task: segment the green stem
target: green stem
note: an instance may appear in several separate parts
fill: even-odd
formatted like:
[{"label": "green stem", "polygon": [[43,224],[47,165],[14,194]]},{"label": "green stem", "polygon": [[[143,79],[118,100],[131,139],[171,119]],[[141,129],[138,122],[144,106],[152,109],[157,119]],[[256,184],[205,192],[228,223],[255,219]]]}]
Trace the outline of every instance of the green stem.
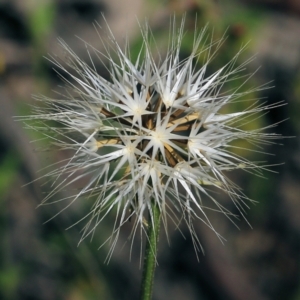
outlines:
[{"label": "green stem", "polygon": [[158,205],[153,200],[152,205],[152,209],[153,219],[149,217],[148,234],[145,252],[143,271],[143,275],[141,289],[140,300],[151,300],[152,296],[152,291],[156,264],[157,250],[158,239],[160,226],[160,216],[161,214]]}]

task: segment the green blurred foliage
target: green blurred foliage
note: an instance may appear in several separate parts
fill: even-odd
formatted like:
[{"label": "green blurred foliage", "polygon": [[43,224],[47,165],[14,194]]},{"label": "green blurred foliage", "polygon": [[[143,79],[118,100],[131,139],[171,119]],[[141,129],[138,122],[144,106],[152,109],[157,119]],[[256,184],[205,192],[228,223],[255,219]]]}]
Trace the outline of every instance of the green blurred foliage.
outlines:
[{"label": "green blurred foliage", "polygon": [[[37,48],[42,47],[46,36],[50,33],[54,24],[56,13],[56,5],[54,1],[50,1],[40,1],[36,2],[35,9],[31,11],[28,17],[29,24],[29,28],[34,44],[36,44]],[[43,47],[40,51],[44,51]]]},{"label": "green blurred foliage", "polygon": [[19,266],[15,266],[11,265],[3,266],[1,264],[0,280],[0,284],[1,296],[5,299],[15,299],[16,297],[16,290],[18,285],[22,279],[22,274],[19,269]]},{"label": "green blurred foliage", "polygon": [[20,162],[17,153],[13,152],[7,153],[4,157],[0,162],[0,193],[3,197],[7,191],[11,188],[15,178],[16,178],[20,164]]}]

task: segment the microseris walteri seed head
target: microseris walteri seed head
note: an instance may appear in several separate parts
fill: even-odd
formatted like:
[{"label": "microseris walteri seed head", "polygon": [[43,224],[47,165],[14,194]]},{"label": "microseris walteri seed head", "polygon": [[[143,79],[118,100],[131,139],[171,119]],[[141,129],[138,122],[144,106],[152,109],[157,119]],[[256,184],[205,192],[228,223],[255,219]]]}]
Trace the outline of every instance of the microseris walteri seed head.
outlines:
[{"label": "microseris walteri seed head", "polygon": [[[237,210],[243,217],[250,199],[226,176],[229,171],[240,169],[259,175],[266,166],[252,162],[236,153],[233,142],[244,139],[252,148],[271,143],[280,136],[268,132],[272,126],[247,130],[245,125],[259,118],[271,108],[281,104],[266,105],[257,100],[249,100],[249,105],[241,111],[229,110],[247,94],[252,94],[261,87],[243,91],[243,83],[234,89],[226,90],[226,83],[241,77],[246,64],[237,65],[238,53],[225,65],[215,72],[208,71],[209,64],[221,46],[223,41],[207,43],[207,28],[195,33],[191,54],[181,59],[181,48],[184,35],[184,20],[178,27],[172,19],[167,50],[163,53],[152,52],[156,45],[148,23],[140,27],[143,42],[135,60],[131,60],[128,42],[124,47],[119,46],[108,26],[108,40],[103,40],[104,50],[99,51],[90,47],[107,66],[106,72],[110,75],[105,78],[98,74],[92,60],[88,63],[81,60],[63,41],[59,41],[69,58],[68,67],[51,57],[69,92],[54,99],[42,96],[35,97],[44,104],[35,108],[34,114],[23,119],[34,121],[30,127],[44,134],[60,149],[69,149],[72,155],[41,177],[52,178],[52,189],[42,202],[48,203],[57,198],[63,190],[85,183],[79,190],[64,199],[67,207],[79,199],[88,199],[91,204],[90,212],[81,220],[85,222],[82,238],[92,235],[98,226],[108,214],[114,214],[115,220],[109,240],[112,251],[115,247],[122,226],[130,219],[132,226],[132,236],[146,228],[148,214],[153,220],[152,203],[156,203],[160,210],[163,226],[168,233],[169,222],[177,227],[180,222],[185,221],[190,231],[196,250],[201,247],[193,224],[194,220],[200,220],[221,238],[208,217],[207,211],[215,211],[234,221]],[[228,194],[236,208],[234,214],[216,199],[215,191]],[[201,64],[199,58],[205,56],[205,62]]]}]

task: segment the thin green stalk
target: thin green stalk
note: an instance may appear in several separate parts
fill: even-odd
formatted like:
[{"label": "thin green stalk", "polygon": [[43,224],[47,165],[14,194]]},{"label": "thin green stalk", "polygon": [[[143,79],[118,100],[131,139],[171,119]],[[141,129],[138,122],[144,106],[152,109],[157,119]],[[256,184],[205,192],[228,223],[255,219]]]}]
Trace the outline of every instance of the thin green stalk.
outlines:
[{"label": "thin green stalk", "polygon": [[149,218],[148,231],[148,235],[145,252],[143,271],[143,275],[141,289],[140,300],[151,300],[152,296],[152,291],[156,264],[157,250],[158,239],[160,226],[160,211],[158,205],[153,201],[152,205],[153,221],[150,216]]}]

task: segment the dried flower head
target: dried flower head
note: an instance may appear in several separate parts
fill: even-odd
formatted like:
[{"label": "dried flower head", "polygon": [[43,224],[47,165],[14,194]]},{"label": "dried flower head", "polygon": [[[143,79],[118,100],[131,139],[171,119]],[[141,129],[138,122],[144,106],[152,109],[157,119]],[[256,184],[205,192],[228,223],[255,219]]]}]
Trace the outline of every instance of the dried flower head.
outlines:
[{"label": "dried flower head", "polygon": [[[44,176],[54,178],[53,190],[45,197],[43,203],[48,202],[62,190],[86,179],[84,188],[72,196],[62,200],[68,201],[67,207],[81,197],[93,199],[93,204],[89,214],[82,219],[87,219],[82,238],[89,237],[112,209],[117,217],[110,237],[111,251],[115,247],[122,224],[133,218],[133,237],[139,227],[142,231],[147,225],[144,217],[149,214],[152,219],[151,202],[155,200],[161,212],[163,225],[167,229],[167,222],[171,220],[176,224],[185,219],[196,248],[201,247],[193,226],[193,219],[199,219],[218,234],[207,216],[207,210],[214,210],[222,213],[230,219],[235,218],[233,214],[213,197],[207,188],[225,191],[229,195],[239,212],[243,215],[248,199],[233,182],[226,177],[226,172],[237,169],[247,170],[260,175],[264,166],[260,166],[234,153],[233,141],[241,138],[254,145],[270,143],[277,135],[262,132],[265,128],[244,131],[244,125],[257,118],[272,106],[262,106],[257,100],[251,102],[246,110],[228,113],[228,108],[232,103],[240,101],[241,97],[255,90],[240,92],[240,86],[228,92],[222,91],[225,83],[239,76],[245,65],[235,66],[238,54],[226,65],[213,74],[207,75],[207,67],[215,52],[211,50],[212,44],[203,46],[206,34],[205,29],[195,34],[192,51],[186,59],[180,59],[180,53],[184,32],[184,21],[177,30],[172,21],[168,49],[164,58],[156,59],[152,53],[153,38],[147,22],[141,30],[143,41],[138,57],[134,62],[131,61],[128,44],[123,51],[109,30],[109,43],[104,42],[105,52],[94,51],[101,59],[109,62],[109,79],[104,78],[98,74],[94,66],[83,62],[62,40],[60,43],[69,56],[69,67],[64,66],[56,60],[52,59],[67,84],[73,91],[68,95],[55,100],[45,97],[36,97],[44,103],[41,108],[35,107],[35,114],[26,118],[37,122],[31,127],[47,135],[59,149],[73,149],[73,155],[60,166]],[[206,52],[206,63],[198,69],[198,57]],[[222,40],[213,44],[217,51]]]}]

